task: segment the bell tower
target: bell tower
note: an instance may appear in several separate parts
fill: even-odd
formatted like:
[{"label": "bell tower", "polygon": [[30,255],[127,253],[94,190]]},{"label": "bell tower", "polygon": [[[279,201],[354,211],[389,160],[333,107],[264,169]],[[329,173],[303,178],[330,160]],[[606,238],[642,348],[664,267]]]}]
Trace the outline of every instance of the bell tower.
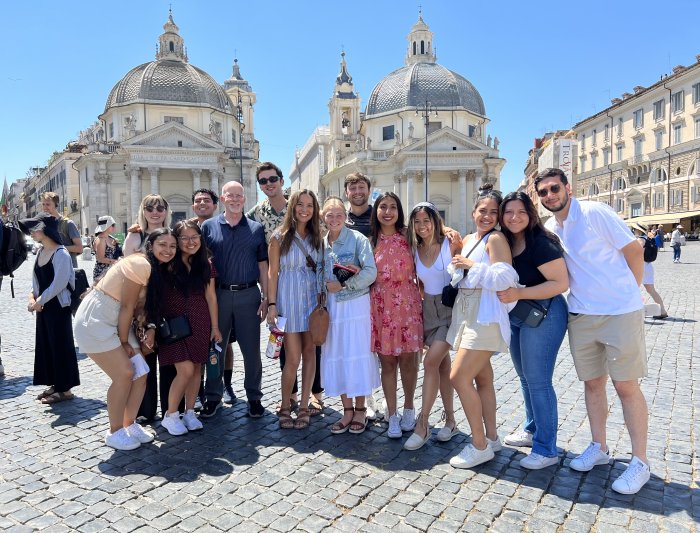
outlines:
[{"label": "bell tower", "polygon": [[348,154],[361,148],[359,141],[360,119],[360,96],[355,91],[352,76],[348,73],[344,50],[341,54],[340,71],[336,78],[333,94],[329,102],[330,124],[330,135],[332,140],[333,152],[330,156],[331,168],[338,166],[338,161]]}]

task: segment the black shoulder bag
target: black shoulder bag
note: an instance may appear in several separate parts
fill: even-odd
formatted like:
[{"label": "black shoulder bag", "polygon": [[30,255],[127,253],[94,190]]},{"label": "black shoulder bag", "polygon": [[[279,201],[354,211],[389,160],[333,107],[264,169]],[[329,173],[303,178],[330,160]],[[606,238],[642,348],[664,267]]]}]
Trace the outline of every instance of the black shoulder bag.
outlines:
[{"label": "black shoulder bag", "polygon": [[[452,308],[454,305],[456,298],[458,294],[458,288],[453,286],[449,283],[443,287],[441,297],[441,302],[444,306]],[[481,237],[473,247],[469,251],[464,257],[469,257],[470,255],[475,249],[491,232],[491,230]],[[465,269],[465,277],[468,270],[469,269]],[[440,249],[440,255],[442,252]]]}]

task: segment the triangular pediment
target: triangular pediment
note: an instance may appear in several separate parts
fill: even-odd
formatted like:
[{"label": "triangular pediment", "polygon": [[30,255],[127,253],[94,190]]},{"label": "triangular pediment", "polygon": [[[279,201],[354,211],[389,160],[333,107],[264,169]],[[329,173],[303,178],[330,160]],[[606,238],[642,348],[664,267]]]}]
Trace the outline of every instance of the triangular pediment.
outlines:
[{"label": "triangular pediment", "polygon": [[[484,144],[453,129],[446,126],[428,135],[428,149],[433,152],[450,151],[488,151],[493,149]],[[421,152],[425,150],[425,145],[426,139],[424,138],[401,150],[405,153],[410,152]]]},{"label": "triangular pediment", "polygon": [[644,192],[640,189],[636,187],[632,187],[627,191],[625,193],[625,198],[644,197]]},{"label": "triangular pediment", "polygon": [[219,143],[183,125],[176,122],[169,122],[147,131],[120,143],[123,148],[133,147],[174,148],[193,150],[221,150],[225,147]]}]

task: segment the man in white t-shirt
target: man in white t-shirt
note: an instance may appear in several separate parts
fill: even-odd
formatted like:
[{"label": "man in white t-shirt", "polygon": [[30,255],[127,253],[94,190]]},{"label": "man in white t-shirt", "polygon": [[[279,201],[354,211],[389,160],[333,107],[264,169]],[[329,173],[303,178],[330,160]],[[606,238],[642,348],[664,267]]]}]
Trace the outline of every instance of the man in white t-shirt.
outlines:
[{"label": "man in white t-shirt", "polygon": [[647,374],[644,322],[644,308],[639,289],[644,271],[643,251],[624,223],[606,203],[591,201],[578,202],[572,195],[566,175],[559,169],[545,169],[535,180],[535,188],[543,206],[555,215],[546,222],[546,227],[558,235],[563,245],[570,281],[568,333],[571,351],[578,377],[585,385],[585,398],[592,438],[592,442],[583,453],[571,461],[570,467],[578,471],[588,471],[597,465],[610,464],[610,454],[606,442],[606,426],[608,406],[606,384],[609,374],[622,404],[624,419],[630,436],[633,457],[627,469],[612,485],[613,490],[625,494],[636,494],[651,476],[647,457],[648,409],[638,381]]},{"label": "man in white t-shirt", "polygon": [[673,251],[673,263],[680,263],[681,249],[682,241],[681,239],[682,235],[681,230],[683,230],[683,226],[679,224],[674,230],[671,235],[670,241],[670,245]]}]

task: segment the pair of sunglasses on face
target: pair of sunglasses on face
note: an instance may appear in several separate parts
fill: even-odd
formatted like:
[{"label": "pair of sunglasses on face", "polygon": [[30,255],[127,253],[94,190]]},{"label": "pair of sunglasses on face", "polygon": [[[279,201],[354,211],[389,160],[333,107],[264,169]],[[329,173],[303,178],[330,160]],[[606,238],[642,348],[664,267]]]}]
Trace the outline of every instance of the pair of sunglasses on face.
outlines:
[{"label": "pair of sunglasses on face", "polygon": [[157,211],[158,213],[162,213],[166,211],[165,207],[161,205],[150,205],[144,207],[144,210],[150,213]]},{"label": "pair of sunglasses on face", "polygon": [[562,187],[562,185],[558,184],[554,184],[549,188],[539,188],[537,192],[538,196],[541,198],[545,198],[550,192],[551,191],[554,195],[555,194],[559,193]]},{"label": "pair of sunglasses on face", "polygon": [[258,180],[259,185],[265,186],[268,182],[271,183],[275,183],[280,180],[280,176],[271,176],[267,178],[262,178]]}]

